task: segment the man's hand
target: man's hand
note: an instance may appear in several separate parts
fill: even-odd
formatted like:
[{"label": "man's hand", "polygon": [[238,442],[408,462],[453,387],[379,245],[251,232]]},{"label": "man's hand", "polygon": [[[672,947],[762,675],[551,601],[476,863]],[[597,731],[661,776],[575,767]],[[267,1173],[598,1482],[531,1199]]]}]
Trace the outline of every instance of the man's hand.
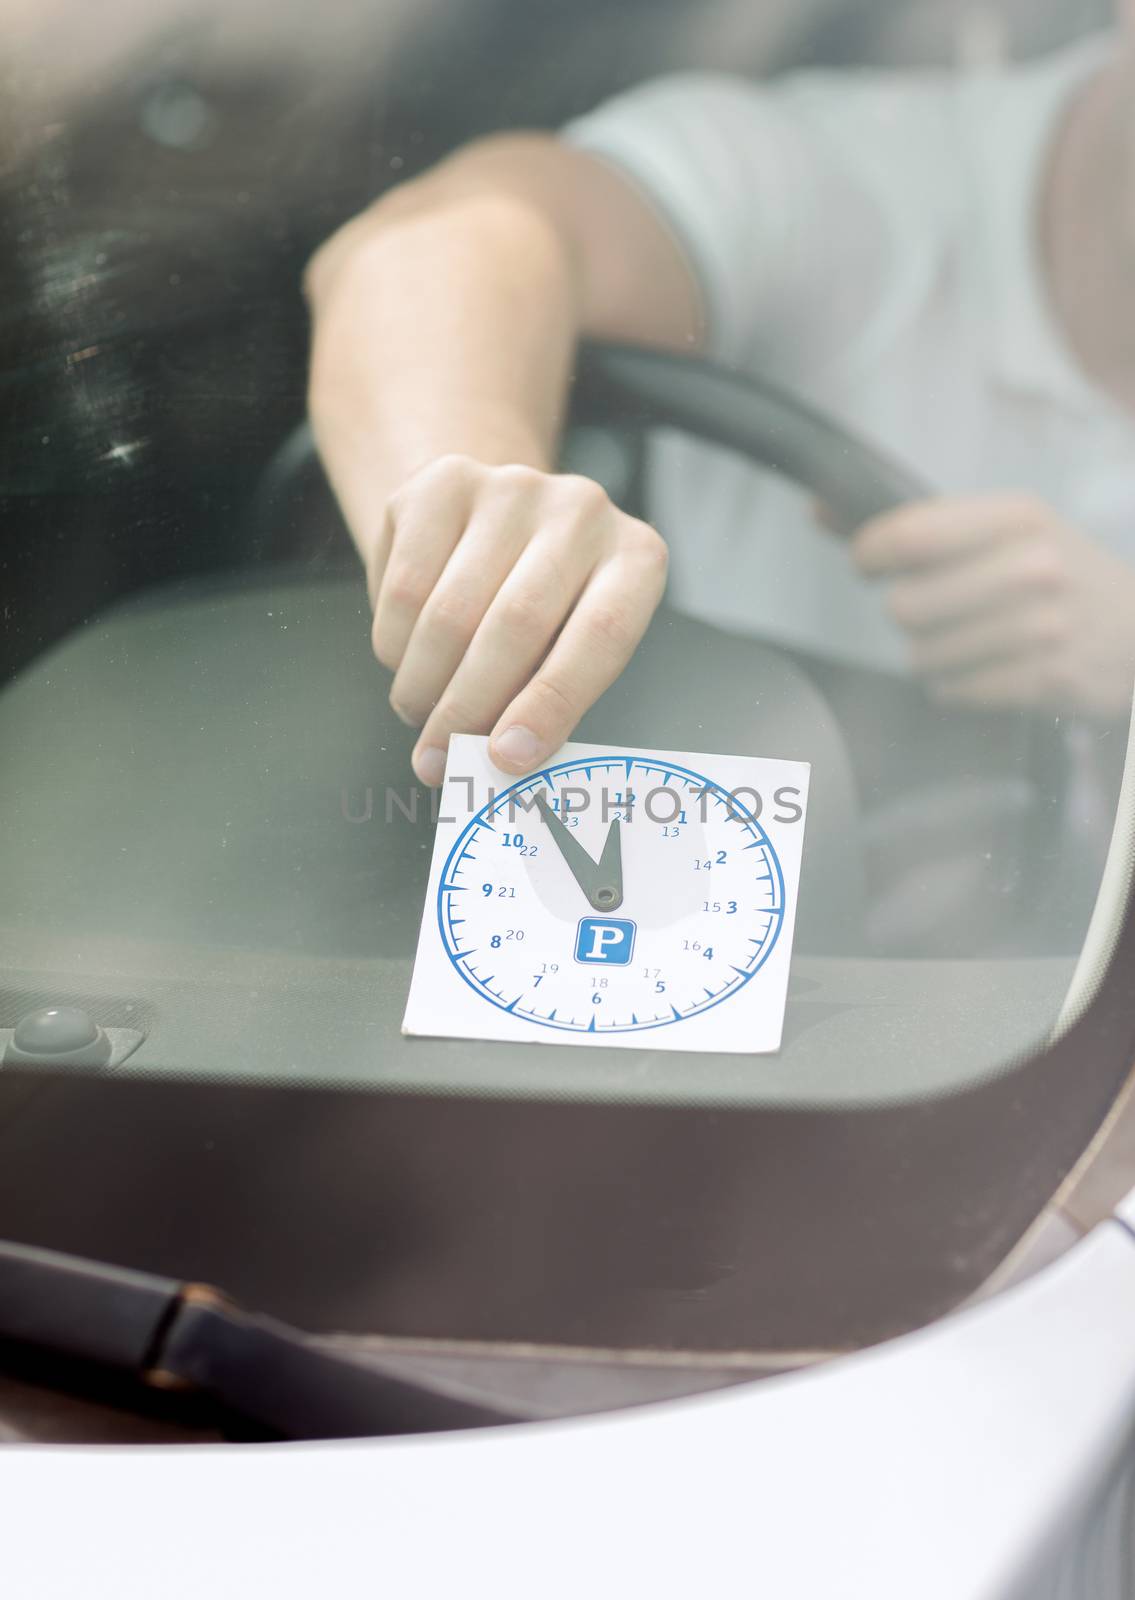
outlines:
[{"label": "man's hand", "polygon": [[969,498],[944,498],[916,503],[868,522],[852,541],[852,554],[862,573],[886,581],[889,612],[910,636],[914,667],[928,679],[932,693],[942,701],[992,707],[1042,707],[1103,717],[1126,716],[1130,711],[1135,662],[1135,569],[1068,524],[1040,499],[1023,494],[998,494]]},{"label": "man's hand", "polygon": [[386,504],[382,529],[368,561],[368,580],[374,608],[373,645],[378,659],[395,673],[389,700],[401,719],[422,730],[412,758],[419,779],[432,786],[442,782],[448,737],[455,732],[491,733],[490,754],[496,765],[512,773],[530,772],[566,740],[580,717],[621,672],[643,634],[664,591],[667,547],[653,528],[617,510],[599,485],[582,477],[550,474],[525,466],[484,466],[464,456],[446,456],[418,471]]},{"label": "man's hand", "polygon": [[395,672],[391,701],[406,721],[422,728],[413,763],[424,782],[441,783],[448,737],[455,731],[490,733],[493,760],[511,773],[529,772],[555,750],[627,662],[662,595],[667,552],[654,530],[617,510],[594,482],[552,473],[578,339],[584,335],[696,351],[704,338],[705,319],[695,270],[650,203],[609,165],[547,135],[518,133],[477,141],[416,180],[393,188],[317,251],[304,278],[314,320],[309,406],[317,441],[340,507],[368,571],[377,657]]}]

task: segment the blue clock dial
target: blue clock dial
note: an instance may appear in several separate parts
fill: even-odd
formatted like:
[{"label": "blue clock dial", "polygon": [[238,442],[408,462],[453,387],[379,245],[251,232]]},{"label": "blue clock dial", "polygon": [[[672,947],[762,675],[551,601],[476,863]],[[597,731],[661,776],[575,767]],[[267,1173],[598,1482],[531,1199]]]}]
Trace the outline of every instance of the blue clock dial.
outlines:
[{"label": "blue clock dial", "polygon": [[464,827],[446,861],[437,896],[437,921],[444,949],[458,975],[488,1003],[548,1029],[603,1034],[671,1027],[728,1001],[756,977],[780,935],[785,913],[784,879],[775,849],[756,813],[760,804],[748,790],[732,795],[710,777],[660,758],[614,755],[559,762],[495,795]]}]

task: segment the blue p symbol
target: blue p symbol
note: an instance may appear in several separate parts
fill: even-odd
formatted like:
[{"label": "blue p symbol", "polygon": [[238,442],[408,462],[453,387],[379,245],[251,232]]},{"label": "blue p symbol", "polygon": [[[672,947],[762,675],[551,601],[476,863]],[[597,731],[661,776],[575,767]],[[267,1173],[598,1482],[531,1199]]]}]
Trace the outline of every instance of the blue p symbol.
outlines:
[{"label": "blue p symbol", "polygon": [[579,922],[575,949],[575,959],[581,963],[628,964],[632,955],[636,925],[633,921],[610,918],[585,917]]}]

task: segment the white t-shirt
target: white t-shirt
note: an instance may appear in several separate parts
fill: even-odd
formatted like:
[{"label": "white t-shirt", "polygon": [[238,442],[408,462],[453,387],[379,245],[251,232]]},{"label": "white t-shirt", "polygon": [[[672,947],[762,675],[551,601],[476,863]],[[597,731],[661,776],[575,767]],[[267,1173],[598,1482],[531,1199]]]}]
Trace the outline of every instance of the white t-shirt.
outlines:
[{"label": "white t-shirt", "polygon": [[[1074,90],[1106,56],[1109,41],[1097,39],[1036,65],[977,76],[817,73],[757,86],[719,74],[679,74],[646,83],[567,126],[563,137],[629,175],[682,242],[701,280],[710,318],[710,355],[730,365],[776,378],[870,439],[943,494],[1027,488],[1083,529],[1135,562],[1135,422],[1077,369],[1048,308],[1035,245],[1039,178],[1057,124]],[[649,514],[671,544],[672,600],[696,617],[840,659],[902,671],[908,658],[904,638],[884,613],[880,588],[857,578],[842,544],[819,527],[801,493],[732,455],[666,432],[651,445],[648,478]]]}]

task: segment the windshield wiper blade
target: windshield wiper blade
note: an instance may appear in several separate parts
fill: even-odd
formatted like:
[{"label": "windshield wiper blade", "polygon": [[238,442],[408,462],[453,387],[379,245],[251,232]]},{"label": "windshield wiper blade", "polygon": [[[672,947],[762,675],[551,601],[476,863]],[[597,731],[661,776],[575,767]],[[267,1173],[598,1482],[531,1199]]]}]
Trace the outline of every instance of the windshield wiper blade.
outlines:
[{"label": "windshield wiper blade", "polygon": [[469,1428],[522,1420],[523,1413],[499,1409],[383,1371],[373,1359],[362,1362],[281,1321],[242,1310],[211,1287],[114,1266],[35,1247],[0,1241],[0,1365],[4,1346],[34,1353],[43,1362],[102,1369],[119,1381],[125,1377],[154,1390],[200,1396],[274,1434],[296,1439],[364,1437]]}]

